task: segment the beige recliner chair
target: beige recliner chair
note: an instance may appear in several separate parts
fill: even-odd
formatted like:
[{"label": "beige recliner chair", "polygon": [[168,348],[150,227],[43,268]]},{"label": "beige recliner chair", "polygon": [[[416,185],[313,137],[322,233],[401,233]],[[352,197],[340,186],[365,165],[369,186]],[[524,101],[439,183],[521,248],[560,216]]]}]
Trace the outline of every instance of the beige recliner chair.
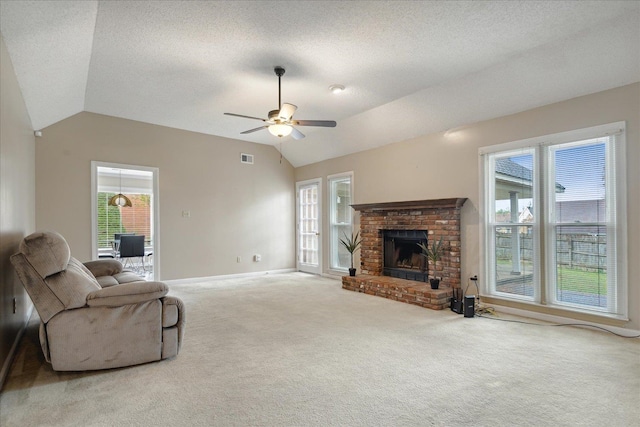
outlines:
[{"label": "beige recliner chair", "polygon": [[11,257],[11,261],[30,296],[41,318],[40,331],[40,341],[45,358],[56,371],[76,371],[114,368],[160,360],[177,355],[181,346],[185,324],[185,309],[180,299],[166,295],[168,291],[167,285],[160,282],[146,282],[131,272],[123,271],[121,263],[113,259],[93,261],[83,264],[71,256],[68,244],[60,234],[53,232],[38,232],[25,237],[19,247],[19,252]]}]

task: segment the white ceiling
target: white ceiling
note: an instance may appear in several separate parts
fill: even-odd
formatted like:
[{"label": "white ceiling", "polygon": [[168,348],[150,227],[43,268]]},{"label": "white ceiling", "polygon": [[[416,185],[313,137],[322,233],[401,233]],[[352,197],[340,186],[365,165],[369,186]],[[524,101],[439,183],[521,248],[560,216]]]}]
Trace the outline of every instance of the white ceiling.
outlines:
[{"label": "white ceiling", "polygon": [[[82,111],[87,111],[236,139],[275,145],[282,141],[283,154],[295,167],[544,105],[550,103],[640,81],[640,1],[368,1],[318,2],[260,1],[0,1],[0,30],[7,46],[35,130],[40,129]],[[281,141],[264,130],[243,136],[239,132],[260,126],[261,122],[222,115],[224,111],[266,118],[268,110],[277,109],[277,78],[272,70],[277,64],[287,68],[282,83],[283,101],[298,105],[295,119],[337,120],[337,128],[299,127],[308,137],[297,142],[288,136]],[[336,96],[327,89],[334,83],[346,85],[346,91]]]}]

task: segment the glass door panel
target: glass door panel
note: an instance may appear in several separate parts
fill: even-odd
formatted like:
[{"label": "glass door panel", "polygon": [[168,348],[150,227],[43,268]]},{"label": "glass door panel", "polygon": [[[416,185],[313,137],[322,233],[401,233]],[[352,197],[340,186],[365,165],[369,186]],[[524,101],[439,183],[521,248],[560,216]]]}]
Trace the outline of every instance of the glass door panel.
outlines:
[{"label": "glass door panel", "polygon": [[317,274],[321,274],[321,245],[320,232],[321,226],[320,215],[321,209],[320,180],[314,180],[298,183],[296,184],[297,190],[297,270]]}]

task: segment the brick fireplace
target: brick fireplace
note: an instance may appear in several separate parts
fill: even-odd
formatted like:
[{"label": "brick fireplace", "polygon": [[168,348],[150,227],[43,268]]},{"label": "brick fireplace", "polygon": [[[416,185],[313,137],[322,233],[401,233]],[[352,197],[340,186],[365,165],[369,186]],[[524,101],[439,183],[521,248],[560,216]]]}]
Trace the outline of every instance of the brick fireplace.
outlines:
[{"label": "brick fireplace", "polygon": [[[435,309],[442,309],[447,306],[452,293],[451,288],[460,286],[461,280],[460,257],[460,211],[467,198],[452,198],[431,200],[362,204],[352,205],[354,209],[360,213],[360,232],[362,240],[360,256],[361,260],[361,274],[355,277],[343,276],[343,288],[388,298]],[[437,266],[425,263],[420,264],[415,254],[398,255],[399,249],[392,255],[385,235],[397,237],[407,236],[408,244],[404,243],[405,252],[410,251],[411,244],[426,238],[427,244],[442,238],[446,250]],[[441,278],[440,290],[431,290],[429,284],[425,282],[427,275]],[[394,265],[388,266],[391,259]],[[404,277],[417,280],[406,280]]]}]

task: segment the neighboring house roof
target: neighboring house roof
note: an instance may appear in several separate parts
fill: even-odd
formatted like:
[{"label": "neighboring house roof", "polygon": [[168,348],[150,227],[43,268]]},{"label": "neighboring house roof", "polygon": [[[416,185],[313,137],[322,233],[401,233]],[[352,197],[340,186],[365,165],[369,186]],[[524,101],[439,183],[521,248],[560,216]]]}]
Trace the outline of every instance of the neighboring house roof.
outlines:
[{"label": "neighboring house roof", "polygon": [[[508,158],[505,158],[496,160],[496,172],[504,175],[524,181],[527,181],[526,185],[531,185],[532,177],[532,171],[529,169],[515,162]],[[560,184],[556,182],[556,193],[563,193],[566,188]]]},{"label": "neighboring house roof", "polygon": [[533,180],[532,179],[532,171],[529,169],[515,162],[508,158],[498,159],[496,162],[496,172],[513,177],[529,181]]},{"label": "neighboring house roof", "polygon": [[[602,224],[606,222],[606,201],[603,199],[595,199],[593,200],[582,200],[562,201],[556,202],[555,209],[555,221],[560,225],[555,232],[561,234],[589,234],[594,235],[606,233],[606,226]],[[518,224],[524,224],[533,222],[533,215],[528,207],[524,207],[518,214]],[[511,223],[511,212],[501,212],[495,213],[495,221],[498,223]],[[563,227],[564,224],[568,225]]]},{"label": "neighboring house roof", "polygon": [[533,221],[533,215],[530,211],[528,207],[525,207],[522,212],[519,213],[518,220],[521,223],[529,223]]}]

